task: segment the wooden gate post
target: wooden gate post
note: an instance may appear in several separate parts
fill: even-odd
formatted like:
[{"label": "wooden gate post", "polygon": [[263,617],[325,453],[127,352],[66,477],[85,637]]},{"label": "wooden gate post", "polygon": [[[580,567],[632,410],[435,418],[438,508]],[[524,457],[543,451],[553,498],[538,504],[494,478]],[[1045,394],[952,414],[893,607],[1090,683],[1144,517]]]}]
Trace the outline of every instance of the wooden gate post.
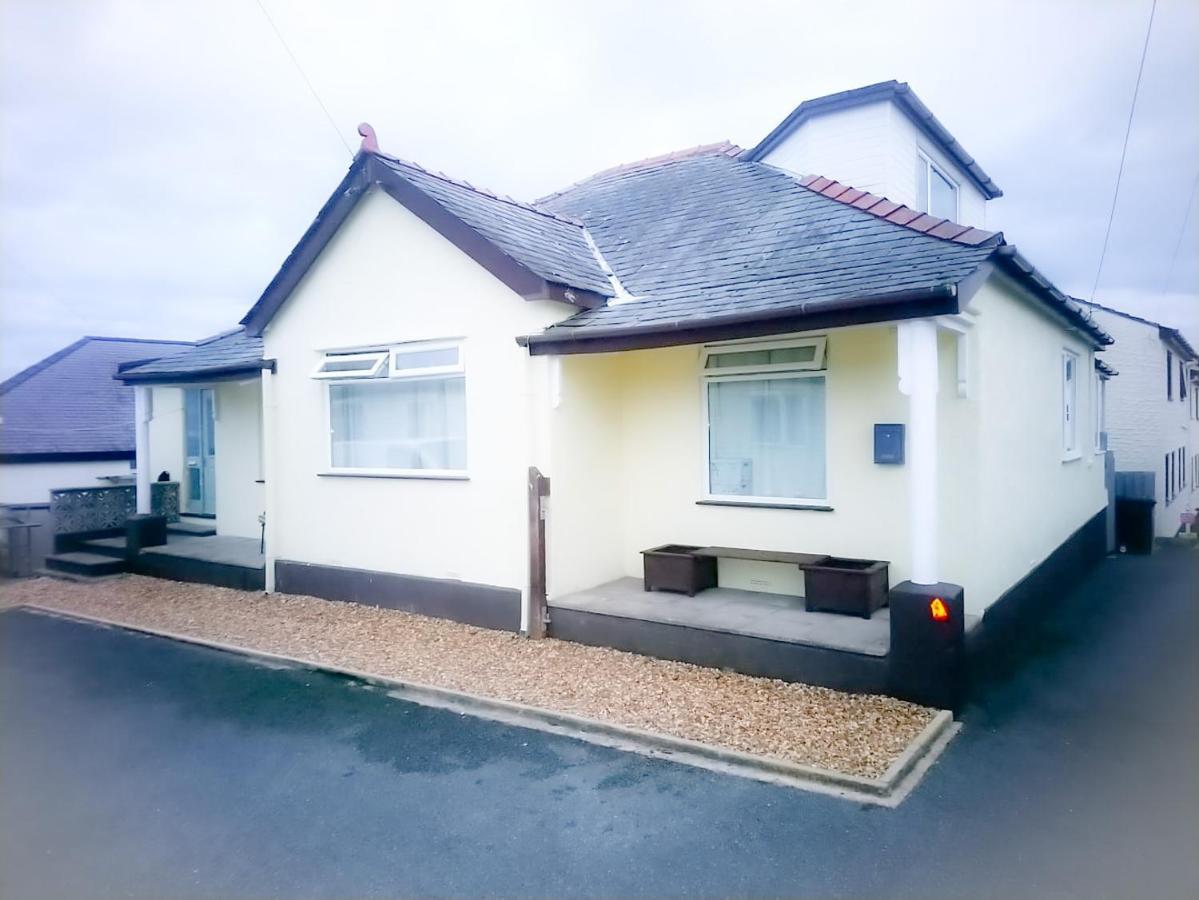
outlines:
[{"label": "wooden gate post", "polygon": [[545,637],[548,614],[546,584],[546,542],[545,537],[546,499],[550,493],[550,479],[542,475],[536,467],[529,467],[528,474],[529,584],[529,617],[525,636],[531,638]]}]

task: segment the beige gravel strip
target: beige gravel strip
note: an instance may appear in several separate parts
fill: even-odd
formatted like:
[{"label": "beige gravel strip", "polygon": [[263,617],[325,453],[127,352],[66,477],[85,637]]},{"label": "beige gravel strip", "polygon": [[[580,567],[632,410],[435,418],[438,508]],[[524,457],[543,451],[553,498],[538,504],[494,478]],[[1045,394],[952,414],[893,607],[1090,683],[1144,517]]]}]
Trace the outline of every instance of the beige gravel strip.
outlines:
[{"label": "beige gravel strip", "polygon": [[130,575],[94,584],[38,579],[0,585],[0,605],[28,604],[305,659],[321,664],[529,705],[865,778],[879,778],[933,719],[935,711],[887,697],[848,694],[824,688],[748,676],[551,639],[531,641],[510,634],[392,610],[291,595],[255,593]]}]

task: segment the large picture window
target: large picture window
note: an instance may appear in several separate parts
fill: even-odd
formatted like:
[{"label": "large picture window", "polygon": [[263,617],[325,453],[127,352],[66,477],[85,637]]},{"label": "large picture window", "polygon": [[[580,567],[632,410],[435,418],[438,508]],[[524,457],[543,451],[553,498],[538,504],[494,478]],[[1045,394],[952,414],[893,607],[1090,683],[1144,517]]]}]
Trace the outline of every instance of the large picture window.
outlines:
[{"label": "large picture window", "polygon": [[826,458],[824,338],[768,344],[708,347],[704,354],[704,397],[707,415],[706,490],[709,499],[760,501],[789,504],[826,501]]},{"label": "large picture window", "polygon": [[[313,376],[328,381],[328,398],[331,471],[385,474],[464,474],[467,466],[465,376],[461,345],[450,342],[399,345],[375,351],[325,355]],[[377,354],[379,363],[366,365],[371,354]]]}]

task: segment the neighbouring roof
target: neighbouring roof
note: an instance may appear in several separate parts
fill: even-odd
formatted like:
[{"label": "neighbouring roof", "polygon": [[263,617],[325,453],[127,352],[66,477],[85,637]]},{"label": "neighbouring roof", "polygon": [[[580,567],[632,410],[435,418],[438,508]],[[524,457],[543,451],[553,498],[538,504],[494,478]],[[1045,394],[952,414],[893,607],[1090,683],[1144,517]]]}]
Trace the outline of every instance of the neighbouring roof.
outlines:
[{"label": "neighbouring roof", "polygon": [[193,346],[190,342],[86,336],[0,383],[0,456],[11,462],[26,457],[44,458],[131,457],[134,449],[133,391],[113,379],[121,363],[176,354]]},{"label": "neighbouring roof", "polygon": [[931,140],[964,171],[979,190],[990,200],[1004,194],[982,168],[922,102],[908,84],[892,80],[803,101],[755,147],[745,152],[746,158],[753,161],[760,160],[788,135],[806,121],[827,113],[890,100]]},{"label": "neighbouring roof", "polygon": [[287,299],[319,254],[370,187],[378,186],[527,299],[559,299],[583,307],[599,305],[615,293],[612,284],[590,244],[582,223],[426,170],[415,164],[365,149],[357,154],[351,168],[254,306],[241,321],[251,334],[258,335]]},{"label": "neighbouring roof", "polygon": [[264,368],[270,368],[270,361],[263,361],[263,339],[248,335],[243,327],[198,342],[184,352],[151,361],[121,366],[115,377],[127,384],[163,384],[223,380],[256,376]]},{"label": "neighbouring roof", "polygon": [[1172,345],[1174,349],[1190,361],[1199,361],[1199,354],[1179,330],[1161,323],[1092,301],[1084,300],[1080,298],[1071,298],[1084,307],[1092,307],[1157,329],[1161,340]]},{"label": "neighbouring roof", "polygon": [[[957,312],[957,287],[989,263],[1014,275],[1052,310],[1098,345],[1111,340],[997,233],[957,225],[822,178],[801,179],[781,169],[752,160],[721,143],[610,170],[538,202],[539,207],[584,221],[591,237],[633,301],[585,310],[527,339],[532,352],[566,352],[696,342],[718,326],[724,337],[768,333]],[[771,331],[762,331],[768,319],[777,323]]]},{"label": "neighbouring roof", "polygon": [[1096,358],[1094,365],[1096,370],[1102,377],[1107,378],[1118,376],[1118,371],[1103,360]]}]

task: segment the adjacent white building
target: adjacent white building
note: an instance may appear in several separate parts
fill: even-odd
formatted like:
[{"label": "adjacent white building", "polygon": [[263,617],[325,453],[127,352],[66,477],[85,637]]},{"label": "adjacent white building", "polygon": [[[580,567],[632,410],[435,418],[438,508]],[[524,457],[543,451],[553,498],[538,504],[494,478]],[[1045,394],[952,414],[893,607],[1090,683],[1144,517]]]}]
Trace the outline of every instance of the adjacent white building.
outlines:
[{"label": "adjacent white building", "polygon": [[1114,453],[1117,472],[1151,472],[1155,499],[1155,532],[1158,537],[1173,537],[1181,528],[1183,514],[1194,512],[1199,504],[1199,401],[1195,390],[1199,356],[1178,329],[1096,303],[1081,302],[1089,309],[1096,322],[1116,340],[1103,356],[1120,374],[1106,383],[1106,427],[1108,446]]}]

